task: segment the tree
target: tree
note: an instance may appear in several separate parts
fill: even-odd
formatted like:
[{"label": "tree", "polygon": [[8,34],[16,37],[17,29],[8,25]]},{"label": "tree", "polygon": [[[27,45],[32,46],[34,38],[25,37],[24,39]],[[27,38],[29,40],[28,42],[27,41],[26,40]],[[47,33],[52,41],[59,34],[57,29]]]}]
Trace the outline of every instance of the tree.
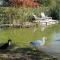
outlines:
[{"label": "tree", "polygon": [[48,6],[50,2],[50,0],[33,0],[39,3],[45,5],[43,6]]},{"label": "tree", "polygon": [[51,11],[50,15],[53,19],[58,20],[60,19],[59,13],[60,14],[59,12],[60,10],[57,4],[56,7],[54,9],[50,9],[50,13]]}]

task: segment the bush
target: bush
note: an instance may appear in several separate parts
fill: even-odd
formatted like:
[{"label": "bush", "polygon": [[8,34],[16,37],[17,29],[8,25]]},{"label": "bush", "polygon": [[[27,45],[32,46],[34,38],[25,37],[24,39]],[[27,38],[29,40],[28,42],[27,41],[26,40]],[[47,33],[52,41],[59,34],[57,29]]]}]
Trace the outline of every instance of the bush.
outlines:
[{"label": "bush", "polygon": [[60,9],[58,5],[55,5],[57,6],[53,9],[50,9],[50,15],[53,19],[58,20],[60,20],[60,15],[59,17],[60,11]]},{"label": "bush", "polygon": [[48,6],[49,5],[51,1],[49,0],[33,0],[36,1],[41,4],[45,6]]}]

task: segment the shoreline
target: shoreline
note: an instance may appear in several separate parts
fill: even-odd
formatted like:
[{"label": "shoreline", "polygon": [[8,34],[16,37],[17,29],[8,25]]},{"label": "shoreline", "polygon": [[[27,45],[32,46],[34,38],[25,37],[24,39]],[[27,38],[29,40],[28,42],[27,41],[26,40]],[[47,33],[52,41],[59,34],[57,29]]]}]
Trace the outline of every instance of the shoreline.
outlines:
[{"label": "shoreline", "polygon": [[44,52],[36,50],[32,50],[31,48],[20,48],[14,51],[3,52],[2,54],[0,51],[0,60],[58,60],[58,58],[54,58],[54,57],[49,55]]}]

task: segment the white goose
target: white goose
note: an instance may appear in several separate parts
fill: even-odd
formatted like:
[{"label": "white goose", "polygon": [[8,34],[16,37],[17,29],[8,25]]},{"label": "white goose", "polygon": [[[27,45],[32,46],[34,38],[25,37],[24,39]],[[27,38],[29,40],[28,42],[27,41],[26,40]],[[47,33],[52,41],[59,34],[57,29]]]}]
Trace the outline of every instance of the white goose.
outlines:
[{"label": "white goose", "polygon": [[46,45],[45,44],[46,37],[43,37],[42,40],[38,40],[33,42],[31,42],[31,45],[36,48],[39,47]]}]

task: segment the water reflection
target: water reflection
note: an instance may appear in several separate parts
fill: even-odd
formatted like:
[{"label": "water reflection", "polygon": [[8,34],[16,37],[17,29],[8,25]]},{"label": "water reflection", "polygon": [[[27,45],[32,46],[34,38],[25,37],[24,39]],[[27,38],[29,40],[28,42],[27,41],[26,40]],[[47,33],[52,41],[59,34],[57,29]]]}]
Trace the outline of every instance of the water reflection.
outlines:
[{"label": "water reflection", "polygon": [[44,51],[47,53],[55,57],[60,57],[60,33],[53,33],[52,36],[52,40],[48,47],[42,49],[46,50]]},{"label": "water reflection", "polygon": [[52,36],[52,41],[50,45],[55,47],[59,47],[60,45],[60,33],[54,33]]}]

